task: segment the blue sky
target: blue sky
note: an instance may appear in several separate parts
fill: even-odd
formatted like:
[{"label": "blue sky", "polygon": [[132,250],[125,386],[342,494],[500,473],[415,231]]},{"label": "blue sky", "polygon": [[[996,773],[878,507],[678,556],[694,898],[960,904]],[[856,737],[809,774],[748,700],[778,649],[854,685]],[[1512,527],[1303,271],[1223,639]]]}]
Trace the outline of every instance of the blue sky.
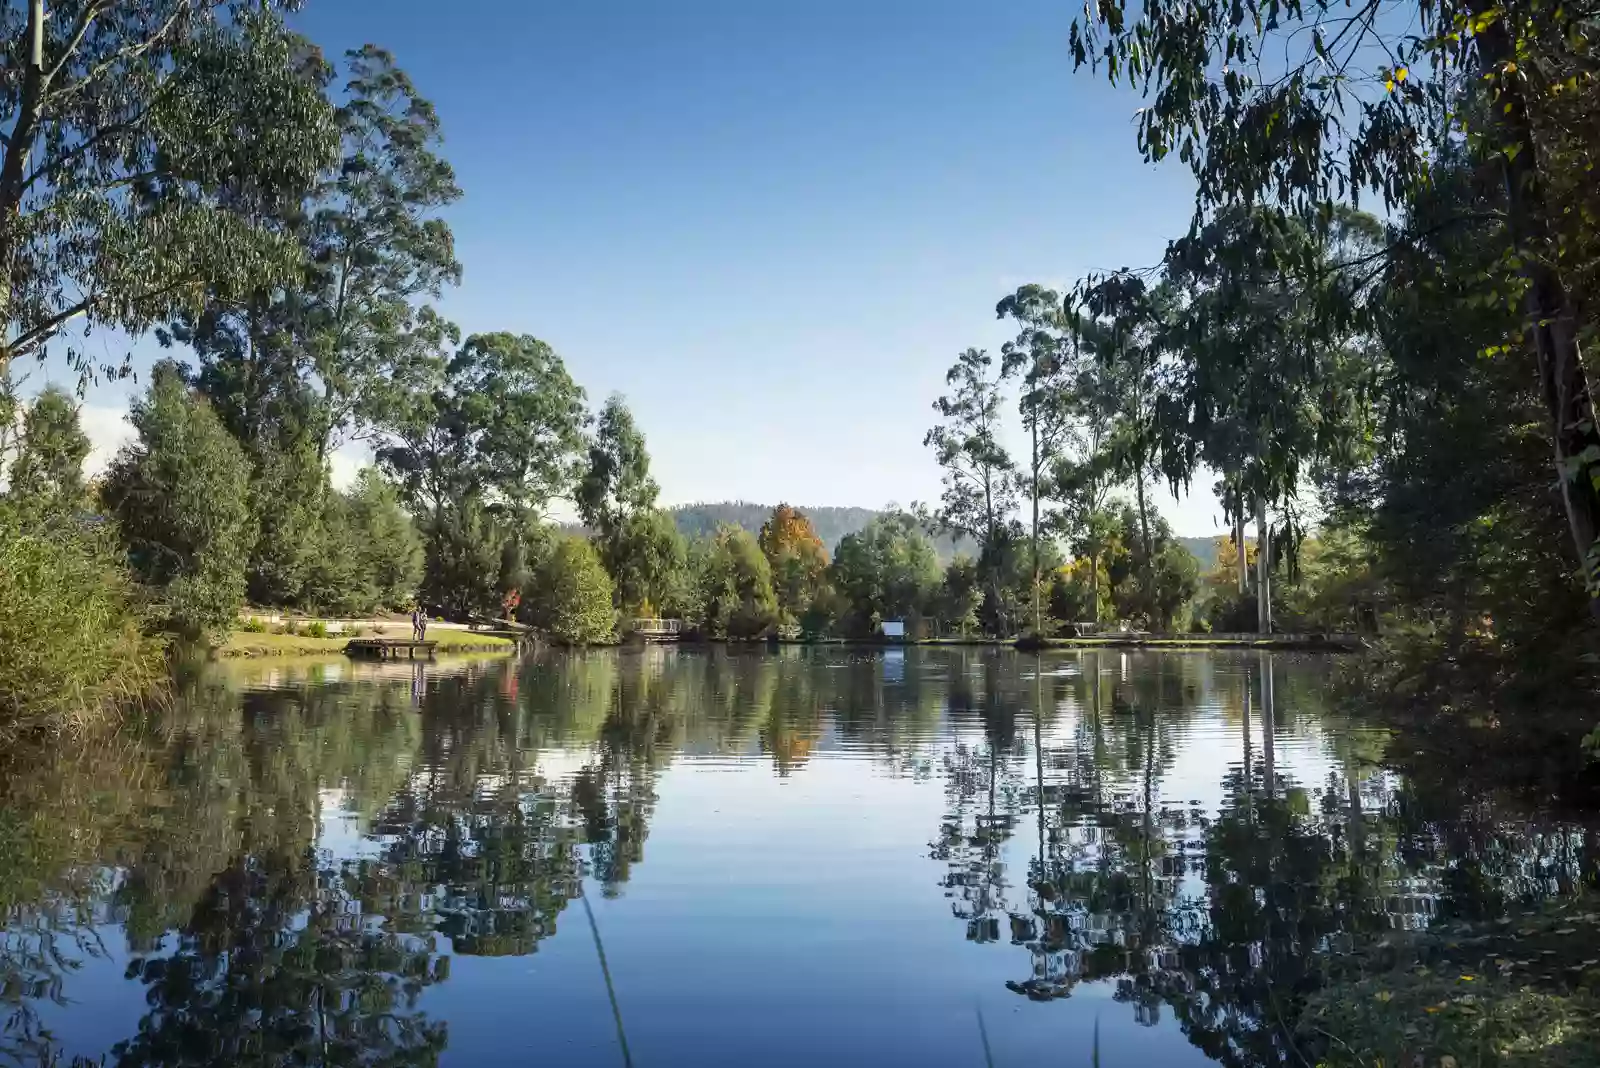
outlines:
[{"label": "blue sky", "polygon": [[[951,0],[807,0],[617,0],[607,4],[481,0],[312,0],[297,23],[332,55],[370,41],[389,48],[439,110],[465,199],[449,213],[466,276],[441,307],[466,330],[526,331],[552,343],[596,403],[612,390],[624,392],[646,432],[667,503],[734,498],[867,507],[937,498],[939,473],[921,443],[945,369],[968,344],[997,349],[1008,333],[992,312],[998,298],[1028,280],[1065,285],[1091,269],[1150,265],[1187,222],[1193,189],[1186,167],[1143,165],[1133,139],[1137,96],[1071,70],[1066,34],[1076,3],[1020,0],[1001,6]],[[1210,533],[1219,511],[1210,495],[1164,508],[1181,533]],[[115,422],[119,391],[102,387],[89,396],[101,422]]]}]

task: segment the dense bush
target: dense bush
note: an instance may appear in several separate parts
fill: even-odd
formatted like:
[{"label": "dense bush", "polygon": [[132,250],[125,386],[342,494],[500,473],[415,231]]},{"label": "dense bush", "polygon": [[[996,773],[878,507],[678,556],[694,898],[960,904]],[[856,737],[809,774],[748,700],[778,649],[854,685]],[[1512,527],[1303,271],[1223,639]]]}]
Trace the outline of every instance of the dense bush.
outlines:
[{"label": "dense bush", "polygon": [[535,579],[531,597],[535,619],[554,641],[571,645],[587,645],[610,641],[615,635],[616,615],[612,604],[613,586],[596,550],[588,540],[576,537],[560,539],[544,560]]},{"label": "dense bush", "polygon": [[362,583],[362,610],[377,608],[399,608],[413,600],[422,577],[422,546],[415,525],[402,508],[396,488],[373,469],[363,470],[349,494],[342,495],[349,549],[358,564],[356,569]]},{"label": "dense bush", "polygon": [[701,547],[694,562],[696,594],[693,600],[700,616],[693,620],[709,636],[740,638],[758,637],[777,624],[778,607],[772,583],[771,568],[755,537],[745,530],[729,526],[721,529],[710,543]]},{"label": "dense bush", "polygon": [[14,503],[0,499],[0,650],[0,733],[81,725],[92,721],[118,701],[139,696],[155,685],[164,673],[159,645],[143,635],[138,591],[120,564],[120,552],[111,529],[64,514],[41,523],[36,513],[25,516]]},{"label": "dense bush", "polygon": [[134,573],[168,604],[167,626],[188,637],[205,637],[232,625],[244,600],[247,556],[254,532],[249,503],[249,470],[244,454],[203,399],[190,393],[175,365],[161,364],[156,367],[148,393],[134,403],[129,417],[139,436],[116,457],[102,487],[102,501],[117,519]]}]

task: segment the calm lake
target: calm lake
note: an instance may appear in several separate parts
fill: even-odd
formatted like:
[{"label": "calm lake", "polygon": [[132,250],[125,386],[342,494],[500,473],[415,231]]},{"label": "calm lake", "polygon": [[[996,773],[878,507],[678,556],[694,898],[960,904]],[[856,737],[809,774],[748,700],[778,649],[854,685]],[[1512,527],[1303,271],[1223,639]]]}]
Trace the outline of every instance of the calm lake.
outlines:
[{"label": "calm lake", "polygon": [[[1259,653],[1016,653],[977,649],[710,651],[658,649],[428,664],[214,664],[182,680],[171,706],[111,737],[73,741],[47,756],[13,757],[0,787],[0,1064],[235,1065],[1091,1065],[1298,1064],[1275,1023],[1275,991],[1289,991],[1312,959],[1374,934],[1565,894],[1597,842],[1593,832],[1473,789],[1459,767],[1419,781],[1396,766],[1390,735],[1362,719],[1340,658]],[[1428,766],[1408,745],[1404,766]]]}]

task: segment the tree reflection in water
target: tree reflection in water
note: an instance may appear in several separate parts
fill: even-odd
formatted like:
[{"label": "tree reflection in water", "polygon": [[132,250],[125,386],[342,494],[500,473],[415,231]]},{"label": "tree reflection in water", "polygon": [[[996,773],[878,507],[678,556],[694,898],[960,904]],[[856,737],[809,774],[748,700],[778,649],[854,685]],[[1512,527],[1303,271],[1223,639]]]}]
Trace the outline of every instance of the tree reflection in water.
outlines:
[{"label": "tree reflection in water", "polygon": [[[1224,1065],[1301,1065],[1287,1022],[1322,980],[1329,957],[1390,929],[1423,927],[1434,919],[1498,916],[1507,903],[1568,895],[1598,870],[1593,832],[1503,817],[1481,794],[1467,811],[1409,792],[1402,780],[1381,770],[1387,738],[1328,702],[1329,688],[1293,688],[1294,723],[1282,718],[1284,659],[1268,653],[1251,656],[1233,679],[1212,679],[1210,658],[1164,658],[1128,673],[1113,654],[1086,652],[1065,672],[1059,659],[1042,658],[999,682],[984,673],[982,691],[951,685],[949,711],[982,710],[984,741],[956,745],[945,761],[949,810],[931,854],[948,865],[944,885],[970,941],[1008,941],[1028,952],[1028,972],[1006,987],[1036,1002],[1069,997],[1081,982],[1109,982],[1140,1023],[1154,1026],[1167,1006],[1193,1044]],[[1216,701],[1239,729],[1236,758],[1218,772],[1223,803],[1216,811],[1165,799],[1162,787],[1199,709]],[[1322,740],[1335,769],[1324,784],[1303,785],[1281,774],[1276,751],[1285,731]],[[1031,816],[1036,826],[1023,889],[1008,885],[1002,847]],[[996,709],[1030,726],[1021,742],[990,734]]]},{"label": "tree reflection in water", "polygon": [[[1088,652],[1037,658],[968,649],[914,651],[888,671],[882,657],[822,649],[695,652],[653,649],[442,666],[274,667],[270,685],[214,669],[180,680],[179,698],[141,724],[44,753],[9,753],[0,786],[0,1063],[60,1064],[65,1045],[42,1021],[69,999],[75,973],[102,957],[123,957],[145,1000],[139,1028],[106,1053],[123,1065],[276,1064],[415,1065],[436,1063],[450,1040],[446,1021],[429,1016],[427,991],[449,978],[452,958],[535,954],[585,887],[619,898],[646,857],[663,773],[676,760],[701,757],[767,765],[780,778],[802,776],[822,757],[867,758],[889,775],[940,781],[946,810],[930,848],[961,935],[990,953],[1020,953],[1008,989],[1035,1003],[1068,999],[1083,982],[1107,982],[1141,1024],[1173,1018],[1196,1047],[1229,1066],[1298,1064],[1283,1025],[1322,976],[1324,960],[1365,936],[1445,918],[1494,917],[1509,903],[1569,893],[1594,872],[1600,837],[1526,814],[1490,791],[1426,794],[1385,769],[1387,739],[1335,700],[1323,661]],[[1322,753],[1317,781],[1300,781],[1285,748]],[[1212,803],[1173,794],[1195,780],[1197,745],[1216,761],[1200,768]]]}]

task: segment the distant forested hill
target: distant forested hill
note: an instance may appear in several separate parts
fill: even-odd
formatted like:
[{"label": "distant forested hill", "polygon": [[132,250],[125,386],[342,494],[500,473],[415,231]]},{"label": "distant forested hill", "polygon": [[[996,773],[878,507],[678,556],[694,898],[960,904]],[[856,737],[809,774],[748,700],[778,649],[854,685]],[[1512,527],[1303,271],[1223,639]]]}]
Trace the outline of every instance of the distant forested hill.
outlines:
[{"label": "distant forested hill", "polygon": [[[668,508],[682,534],[689,538],[710,536],[720,524],[728,523],[757,534],[771,513],[775,505],[736,501],[685,505]],[[811,520],[815,532],[832,553],[844,535],[860,531],[880,511],[861,507],[794,506]],[[934,540],[941,559],[949,560],[959,553],[973,556],[973,547],[943,536]]]},{"label": "distant forested hill", "polygon": [[[775,505],[738,501],[684,505],[668,508],[682,534],[688,538],[710,536],[720,524],[728,523],[757,534]],[[831,553],[845,535],[861,530],[880,511],[858,507],[811,507],[796,505],[810,520],[817,533]],[[1180,537],[1179,541],[1196,557],[1203,573],[1215,568],[1217,561],[1216,539],[1208,537]],[[947,561],[957,555],[975,556],[975,547],[965,540],[940,537],[934,541],[941,559]]]},{"label": "distant forested hill", "polygon": [[1176,539],[1198,560],[1202,574],[1212,570],[1217,566],[1218,550],[1216,538],[1212,537],[1180,537]]}]

